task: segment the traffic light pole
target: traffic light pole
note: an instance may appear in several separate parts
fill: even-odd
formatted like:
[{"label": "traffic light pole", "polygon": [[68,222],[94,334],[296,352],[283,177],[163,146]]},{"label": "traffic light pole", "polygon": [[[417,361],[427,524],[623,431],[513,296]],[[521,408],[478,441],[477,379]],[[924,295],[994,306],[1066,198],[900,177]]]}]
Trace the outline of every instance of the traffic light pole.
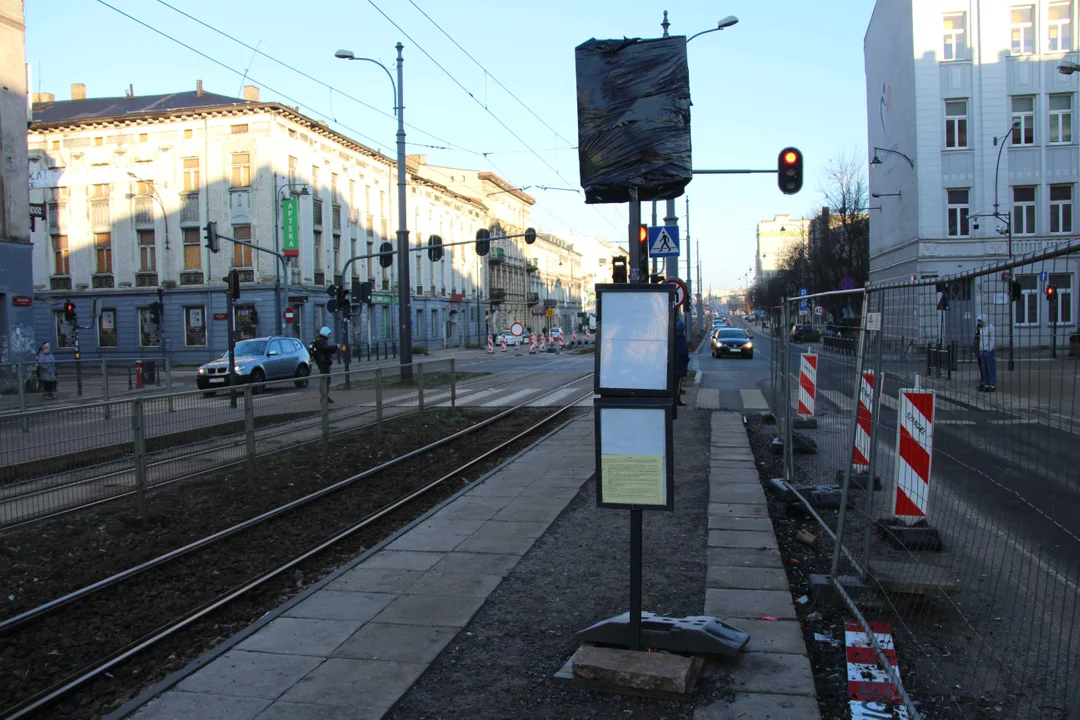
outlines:
[{"label": "traffic light pole", "polygon": [[230,391],[230,407],[237,408],[235,361],[235,326],[233,292],[232,282],[238,282],[238,276],[235,271],[230,271],[229,287],[226,293],[227,311],[227,326],[228,360],[229,365],[228,372]]}]

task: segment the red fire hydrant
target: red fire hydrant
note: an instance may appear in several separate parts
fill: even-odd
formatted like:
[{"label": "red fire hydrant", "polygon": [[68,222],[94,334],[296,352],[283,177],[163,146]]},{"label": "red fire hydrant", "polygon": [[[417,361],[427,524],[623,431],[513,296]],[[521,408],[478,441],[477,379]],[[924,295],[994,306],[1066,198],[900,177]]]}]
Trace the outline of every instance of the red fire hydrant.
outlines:
[{"label": "red fire hydrant", "polygon": [[136,370],[136,388],[144,388],[143,379],[143,369],[141,360],[137,360],[135,364]]}]

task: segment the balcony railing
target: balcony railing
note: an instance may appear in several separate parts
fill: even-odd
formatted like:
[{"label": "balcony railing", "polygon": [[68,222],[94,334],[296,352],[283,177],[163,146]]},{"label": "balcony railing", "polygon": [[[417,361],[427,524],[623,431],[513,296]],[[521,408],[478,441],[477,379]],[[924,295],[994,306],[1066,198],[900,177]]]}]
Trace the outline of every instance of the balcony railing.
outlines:
[{"label": "balcony railing", "polygon": [[91,220],[92,226],[96,229],[107,229],[111,225],[110,210],[108,200],[96,200],[91,202]]},{"label": "balcony railing", "polygon": [[156,272],[138,272],[135,276],[135,283],[136,287],[153,287],[158,285],[158,276]]},{"label": "balcony railing", "polygon": [[203,273],[200,271],[183,271],[180,275],[180,285],[203,285]]},{"label": "balcony railing", "polygon": [[181,207],[180,220],[181,224],[199,224],[200,220],[199,201],[199,192],[189,192],[181,195]]},{"label": "balcony railing", "polygon": [[92,276],[92,288],[114,288],[114,277],[110,274],[96,274]]},{"label": "balcony railing", "polygon": [[494,248],[489,255],[489,263],[494,264],[499,264],[505,261],[506,257],[504,248]]},{"label": "balcony railing", "polygon": [[334,231],[340,232],[342,224],[341,221],[341,206],[338,204],[332,204],[332,227]]},{"label": "balcony railing", "polygon": [[313,199],[313,226],[321,228],[323,223],[323,201],[320,199]]},{"label": "balcony railing", "polygon": [[529,273],[538,271],[538,258],[530,258],[526,260],[526,268]]},{"label": "balcony railing", "polygon": [[154,214],[153,199],[145,197],[135,199],[135,221],[136,225],[153,225],[154,221]]},{"label": "balcony railing", "polygon": [[70,276],[55,276],[50,278],[50,290],[69,290],[72,288],[72,284]]},{"label": "balcony railing", "polygon": [[491,288],[489,292],[489,300],[493,303],[500,303],[505,301],[507,293],[506,289],[498,288]]},{"label": "balcony railing", "polygon": [[527,293],[527,302],[531,305],[537,305],[540,301],[539,293]]}]

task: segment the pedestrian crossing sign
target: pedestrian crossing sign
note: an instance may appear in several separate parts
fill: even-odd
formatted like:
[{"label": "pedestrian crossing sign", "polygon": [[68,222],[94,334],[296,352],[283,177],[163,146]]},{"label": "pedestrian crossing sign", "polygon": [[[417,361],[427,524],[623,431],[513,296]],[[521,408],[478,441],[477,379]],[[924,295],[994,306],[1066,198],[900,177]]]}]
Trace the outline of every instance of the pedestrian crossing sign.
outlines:
[{"label": "pedestrian crossing sign", "polygon": [[648,242],[649,248],[648,253],[650,257],[676,257],[680,256],[678,226],[656,226],[648,228]]}]

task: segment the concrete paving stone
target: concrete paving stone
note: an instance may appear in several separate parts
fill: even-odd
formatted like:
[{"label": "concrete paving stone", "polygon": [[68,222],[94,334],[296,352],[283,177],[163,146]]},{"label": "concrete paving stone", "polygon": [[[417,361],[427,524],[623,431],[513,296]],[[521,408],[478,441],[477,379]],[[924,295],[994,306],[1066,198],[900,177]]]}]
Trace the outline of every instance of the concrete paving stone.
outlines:
[{"label": "concrete paving stone", "polygon": [[369,568],[392,568],[406,570],[426,571],[444,558],[446,553],[411,551],[396,551],[383,549],[364,561],[360,567]]},{"label": "concrete paving stone", "polygon": [[412,532],[433,533],[441,533],[457,535],[470,535],[482,526],[486,520],[474,518],[464,518],[451,515],[444,516],[442,513],[438,513],[414,528]]},{"label": "concrete paving stone", "polygon": [[800,655],[806,655],[807,651],[801,626],[797,620],[789,620],[769,621],[758,619],[739,619],[732,621],[739,629],[749,633],[751,638],[744,652],[773,652]]},{"label": "concrete paving stone", "polygon": [[778,550],[770,548],[760,549],[736,548],[706,548],[708,567],[717,566],[763,567],[782,568],[782,561]]},{"label": "concrete paving stone", "polygon": [[484,497],[491,496],[516,498],[524,491],[525,486],[502,483],[497,482],[484,482],[469,489],[468,496]]},{"label": "concrete paving stone", "polygon": [[568,477],[556,475],[542,477],[538,482],[554,487],[567,488],[580,488],[594,472],[594,470],[590,470],[586,475],[577,477]]},{"label": "concrete paving stone", "polygon": [[365,622],[371,619],[386,607],[397,595],[387,593],[351,592],[322,589],[289,610],[285,615],[291,617],[336,620],[349,620]]},{"label": "concrete paving stone", "polygon": [[237,645],[237,649],[259,652],[306,655],[326,657],[360,628],[362,623],[358,621],[345,621],[303,618],[279,617]]},{"label": "concrete paving stone", "polygon": [[429,571],[409,589],[408,594],[443,595],[449,595],[456,596],[461,595],[486,598],[499,584],[503,579],[502,575],[492,574],[447,572]]},{"label": "concrete paving stone", "polygon": [[789,584],[785,571],[781,568],[765,568],[741,566],[711,566],[707,569],[706,588],[713,588],[776,590],[789,591]]},{"label": "concrete paving stone", "polygon": [[694,720],[821,720],[821,715],[816,697],[797,695],[779,695],[760,693],[739,693],[731,700],[718,700],[695,710]]},{"label": "concrete paving stone", "polygon": [[709,502],[708,511],[710,516],[719,515],[724,515],[736,517],[755,518],[768,518],[769,516],[767,504],[763,503],[743,504],[731,503]]},{"label": "concrete paving stone", "polygon": [[272,699],[279,697],[283,688],[290,687],[323,662],[324,658],[297,655],[275,654],[242,651],[233,649],[179,683],[177,687],[181,691],[210,693],[223,695]]},{"label": "concrete paving stone", "polygon": [[366,708],[387,708],[393,705],[411,686],[427,668],[426,664],[334,658],[325,662],[282,695],[281,701]]},{"label": "concrete paving stone", "polygon": [[447,554],[433,569],[438,572],[471,573],[506,576],[517,564],[522,557],[513,554],[477,553],[470,552],[457,551]]},{"label": "concrete paving stone", "polygon": [[423,595],[402,595],[389,604],[374,620],[381,623],[451,627],[463,628],[483,604],[486,598],[482,597]]},{"label": "concrete paving stone", "polygon": [[338,706],[277,701],[272,704],[257,716],[256,720],[379,720],[390,708],[367,708],[352,706]]},{"label": "concrete paving stone", "polygon": [[745,693],[753,693],[791,695],[801,695],[816,699],[816,692],[811,667],[808,659],[805,655],[759,652],[744,652],[738,658],[717,663],[726,669],[733,690],[737,697]]},{"label": "concrete paving stone", "polygon": [[[489,531],[498,534],[504,533],[519,537],[538,538],[544,534],[551,525],[551,520],[520,520],[512,517],[502,518],[497,515],[475,534]],[[503,525],[507,526],[504,530]]]},{"label": "concrete paving stone", "polygon": [[336,591],[389,593],[402,593],[425,573],[419,571],[390,568],[370,567],[364,564],[346,572],[325,587],[326,589]]},{"label": "concrete paving stone", "polygon": [[463,498],[440,511],[439,515],[447,519],[465,519],[485,521],[490,519],[501,510],[505,503],[494,506],[481,501],[491,500],[508,501],[512,498],[488,496],[475,498],[473,503],[462,502]]},{"label": "concrete paving stone", "polygon": [[571,501],[576,495],[578,490],[573,488],[557,487],[547,486],[535,483],[523,490],[516,500],[524,500],[528,499],[532,500]]},{"label": "concrete paving stone", "polygon": [[708,530],[717,530],[756,531],[773,533],[774,529],[771,520],[766,517],[739,517],[728,514],[716,514],[710,513],[708,519]]},{"label": "concrete paving stone", "polygon": [[710,459],[714,462],[740,462],[744,461],[755,462],[754,454],[750,448],[720,447],[712,447],[710,450]]},{"label": "concrete paving stone", "polygon": [[742,618],[759,619],[765,615],[777,617],[781,619],[796,619],[792,597],[790,591],[713,588],[706,588],[704,614],[724,618]]},{"label": "concrete paving stone", "polygon": [[172,690],[156,698],[138,710],[133,717],[143,720],[186,720],[190,718],[198,718],[202,720],[250,720],[256,718],[259,714],[271,701],[266,698],[248,698],[198,692],[187,692]]},{"label": "concrete paving stone", "polygon": [[778,548],[775,534],[771,530],[767,532],[744,531],[738,530],[710,530],[708,536],[708,547],[751,548]]},{"label": "concrete paving stone", "polygon": [[460,628],[378,623],[372,622],[366,624],[344,643],[333,652],[333,657],[391,661],[409,663],[430,664],[450,641],[458,634]]},{"label": "concrete paving stone", "polygon": [[[461,552],[524,555],[533,545],[535,538],[526,537],[506,531],[496,532],[483,528],[470,537],[457,548]],[[507,522],[499,524],[510,525],[513,523]]]},{"label": "concrete paving stone", "polygon": [[739,469],[725,468],[717,468],[710,471],[710,482],[715,483],[740,484],[761,484],[761,480],[757,470],[748,470],[744,468]]},{"label": "concrete paving stone", "polygon": [[710,503],[761,504],[766,504],[766,498],[761,485],[725,485],[710,483]]},{"label": "concrete paving stone", "polygon": [[389,550],[408,550],[424,552],[448,552],[455,549],[469,534],[453,534],[442,532],[419,532],[415,530],[411,530],[387,546]]},{"label": "concrete paving stone", "polygon": [[718,432],[713,432],[710,441],[710,447],[720,447],[743,448],[749,447],[748,439],[745,432],[736,434],[722,429]]},{"label": "concrete paving stone", "polygon": [[543,525],[546,529],[561,514],[562,510],[558,509],[545,508],[531,509],[518,508],[512,511],[507,510],[501,511],[491,518],[491,522],[522,522],[537,523]]},{"label": "concrete paving stone", "polygon": [[710,460],[710,480],[715,476],[719,474],[721,476],[726,472],[735,470],[740,471],[757,472],[757,466],[755,461],[751,459],[742,459],[734,460],[724,459],[722,460],[714,458]]}]

